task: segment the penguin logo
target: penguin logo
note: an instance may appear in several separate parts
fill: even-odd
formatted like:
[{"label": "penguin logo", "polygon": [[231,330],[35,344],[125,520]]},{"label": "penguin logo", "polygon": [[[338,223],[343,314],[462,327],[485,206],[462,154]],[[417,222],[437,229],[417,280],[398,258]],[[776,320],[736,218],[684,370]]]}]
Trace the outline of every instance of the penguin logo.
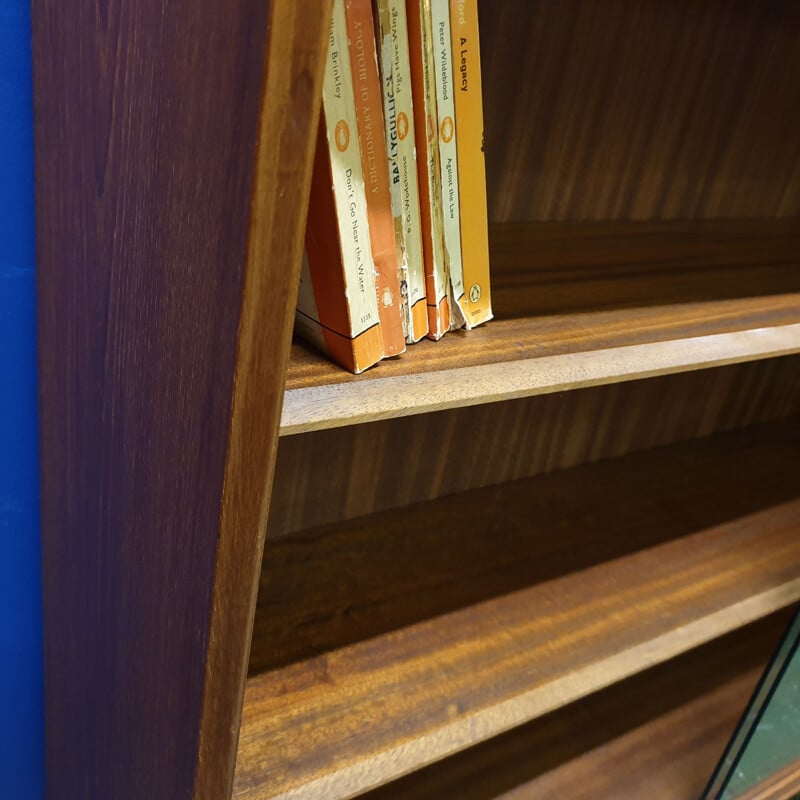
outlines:
[{"label": "penguin logo", "polygon": [[350,137],[350,133],[348,125],[344,120],[340,120],[335,127],[335,141],[337,149],[341,152],[345,152],[349,145]]},{"label": "penguin logo", "polygon": [[448,143],[452,140],[454,133],[454,124],[453,120],[450,116],[446,116],[442,121],[440,131],[442,140],[446,143]]},{"label": "penguin logo", "polygon": [[397,127],[398,137],[400,141],[404,140],[408,134],[409,128],[408,116],[404,112],[400,112],[397,117]]}]

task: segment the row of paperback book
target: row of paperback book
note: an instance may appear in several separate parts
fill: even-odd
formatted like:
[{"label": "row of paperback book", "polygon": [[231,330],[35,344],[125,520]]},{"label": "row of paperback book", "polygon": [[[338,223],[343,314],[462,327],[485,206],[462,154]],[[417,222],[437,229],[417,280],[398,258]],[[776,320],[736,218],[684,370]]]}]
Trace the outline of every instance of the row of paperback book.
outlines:
[{"label": "row of paperback book", "polygon": [[326,57],[321,115],[313,169],[306,237],[295,326],[295,332],[356,374],[425,337],[438,341],[447,331],[479,325],[492,317],[489,278],[488,238],[477,0],[334,0]]}]

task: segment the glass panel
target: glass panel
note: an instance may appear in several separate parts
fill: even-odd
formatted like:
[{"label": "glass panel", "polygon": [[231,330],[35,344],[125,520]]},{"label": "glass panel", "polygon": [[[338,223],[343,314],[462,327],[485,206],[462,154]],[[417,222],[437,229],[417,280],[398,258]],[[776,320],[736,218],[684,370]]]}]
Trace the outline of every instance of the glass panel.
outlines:
[{"label": "glass panel", "polygon": [[789,800],[800,795],[800,614],[798,612],[758,686],[742,719],[704,795],[706,800]]}]

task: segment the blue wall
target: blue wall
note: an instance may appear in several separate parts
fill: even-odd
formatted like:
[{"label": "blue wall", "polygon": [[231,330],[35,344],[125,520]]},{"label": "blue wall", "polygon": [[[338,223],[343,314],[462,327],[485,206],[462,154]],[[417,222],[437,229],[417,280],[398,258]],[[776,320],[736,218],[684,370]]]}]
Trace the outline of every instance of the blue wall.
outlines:
[{"label": "blue wall", "polygon": [[0,796],[21,800],[43,797],[42,631],[40,593],[36,387],[32,131],[32,101],[29,0],[0,0]]}]

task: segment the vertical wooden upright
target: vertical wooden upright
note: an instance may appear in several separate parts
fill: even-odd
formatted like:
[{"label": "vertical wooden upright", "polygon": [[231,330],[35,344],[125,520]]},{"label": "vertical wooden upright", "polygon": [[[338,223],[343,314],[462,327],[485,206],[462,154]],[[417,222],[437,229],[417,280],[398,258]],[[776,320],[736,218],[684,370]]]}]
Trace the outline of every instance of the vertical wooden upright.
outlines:
[{"label": "vertical wooden upright", "polygon": [[33,0],[37,243],[47,784],[50,798],[222,798],[229,793],[293,310],[328,8],[310,0],[206,0],[202,3]]}]

